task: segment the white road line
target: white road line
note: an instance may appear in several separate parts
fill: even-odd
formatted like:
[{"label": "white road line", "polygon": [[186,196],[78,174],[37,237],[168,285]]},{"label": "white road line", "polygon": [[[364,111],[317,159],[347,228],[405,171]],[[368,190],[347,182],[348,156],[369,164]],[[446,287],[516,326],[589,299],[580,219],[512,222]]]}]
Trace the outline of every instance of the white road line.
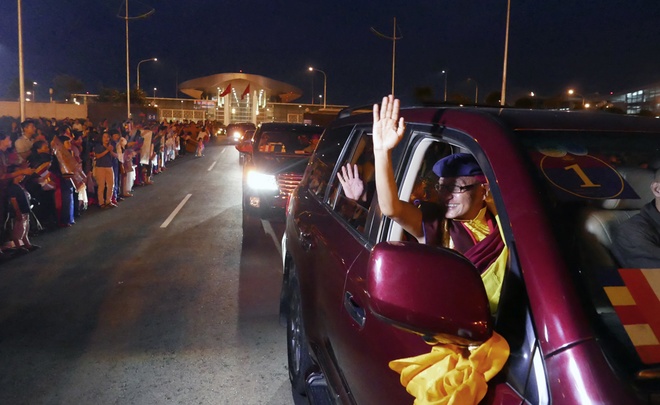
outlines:
[{"label": "white road line", "polygon": [[221,154],[225,152],[227,148],[226,147],[222,149],[220,153],[221,153]]},{"label": "white road line", "polygon": [[207,171],[211,171],[215,165],[216,165],[217,161],[214,161]]},{"label": "white road line", "polygon": [[266,234],[270,235],[274,243],[274,244],[278,251],[280,256],[282,255],[281,246],[281,245],[280,241],[278,241],[274,231],[269,221],[263,220],[261,220],[264,230]]},{"label": "white road line", "polygon": [[175,209],[160,227],[161,228],[166,228],[186,203],[188,200],[192,195],[193,194],[188,194]]}]

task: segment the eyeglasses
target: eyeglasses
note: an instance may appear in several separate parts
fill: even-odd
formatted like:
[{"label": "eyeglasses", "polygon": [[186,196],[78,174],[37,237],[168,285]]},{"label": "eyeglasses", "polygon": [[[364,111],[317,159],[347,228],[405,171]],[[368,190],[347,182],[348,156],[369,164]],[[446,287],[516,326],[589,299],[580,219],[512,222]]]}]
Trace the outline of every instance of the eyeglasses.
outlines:
[{"label": "eyeglasses", "polygon": [[453,194],[461,194],[466,192],[470,190],[476,186],[483,184],[481,183],[473,183],[473,184],[462,186],[457,185],[435,184],[434,189],[440,193]]}]

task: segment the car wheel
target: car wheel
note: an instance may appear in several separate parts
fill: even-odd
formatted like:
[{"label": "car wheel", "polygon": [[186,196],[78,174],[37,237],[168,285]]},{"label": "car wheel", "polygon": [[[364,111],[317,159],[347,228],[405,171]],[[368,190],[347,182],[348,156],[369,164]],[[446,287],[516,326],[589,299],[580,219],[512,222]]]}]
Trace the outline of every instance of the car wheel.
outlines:
[{"label": "car wheel", "polygon": [[290,275],[288,268],[283,274],[282,285],[280,295],[279,317],[280,325],[283,326],[287,326],[287,321],[289,312],[290,300],[289,273]]},{"label": "car wheel", "polygon": [[287,320],[287,351],[289,376],[292,387],[298,394],[304,395],[307,376],[311,373],[314,364],[308,349],[308,344],[304,329],[299,287],[296,281],[291,279],[290,288],[290,301],[289,312]]}]

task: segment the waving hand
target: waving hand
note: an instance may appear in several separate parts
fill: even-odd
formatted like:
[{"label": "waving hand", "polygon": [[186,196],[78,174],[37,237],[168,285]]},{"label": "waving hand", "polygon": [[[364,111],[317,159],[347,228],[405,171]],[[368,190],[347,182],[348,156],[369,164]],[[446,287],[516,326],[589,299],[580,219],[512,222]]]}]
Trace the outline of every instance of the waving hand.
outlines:
[{"label": "waving hand", "polygon": [[374,104],[373,109],[373,142],[374,150],[383,150],[388,151],[395,147],[397,143],[401,140],[405,130],[404,120],[399,114],[400,102],[391,95],[383,98],[380,110],[378,104]]}]

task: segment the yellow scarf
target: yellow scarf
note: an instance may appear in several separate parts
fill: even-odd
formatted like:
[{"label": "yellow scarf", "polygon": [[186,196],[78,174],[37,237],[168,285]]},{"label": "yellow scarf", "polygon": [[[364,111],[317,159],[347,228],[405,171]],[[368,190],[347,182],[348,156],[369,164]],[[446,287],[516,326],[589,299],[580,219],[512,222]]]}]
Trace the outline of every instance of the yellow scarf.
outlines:
[{"label": "yellow scarf", "polygon": [[453,345],[438,345],[433,347],[430,353],[408,358],[391,361],[388,366],[393,370],[401,374],[400,381],[410,395],[415,396],[414,405],[477,405],[486,394],[488,388],[487,384],[504,366],[508,358],[510,349],[508,344],[502,336],[493,331],[492,337],[477,348],[472,350]]},{"label": "yellow scarf", "polygon": [[[505,244],[504,248],[498,257],[481,275],[488,296],[491,313],[495,313],[498,307],[501,289],[508,262],[508,248],[506,245],[506,241],[502,238]],[[491,234],[485,217],[489,206],[483,207],[475,218],[471,220],[461,221],[469,230],[477,241],[481,241]],[[499,216],[500,215],[494,214],[499,229],[502,229]],[[450,238],[450,249],[454,248],[453,242]],[[494,209],[490,209],[491,212],[495,213]]]}]

